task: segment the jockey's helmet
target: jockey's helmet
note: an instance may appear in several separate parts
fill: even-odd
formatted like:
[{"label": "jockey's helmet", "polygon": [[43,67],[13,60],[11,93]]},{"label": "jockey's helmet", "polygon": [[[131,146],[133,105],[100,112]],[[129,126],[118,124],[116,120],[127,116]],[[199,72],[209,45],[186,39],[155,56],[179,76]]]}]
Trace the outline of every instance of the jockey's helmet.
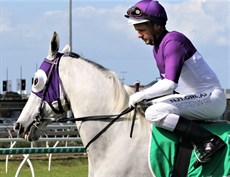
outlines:
[{"label": "jockey's helmet", "polygon": [[135,5],[128,9],[127,14],[125,17],[129,18],[128,23],[133,25],[136,24],[147,22],[150,22],[165,26],[166,24],[167,19],[167,15],[165,10],[163,6],[157,1],[151,0],[142,0],[138,2]]}]

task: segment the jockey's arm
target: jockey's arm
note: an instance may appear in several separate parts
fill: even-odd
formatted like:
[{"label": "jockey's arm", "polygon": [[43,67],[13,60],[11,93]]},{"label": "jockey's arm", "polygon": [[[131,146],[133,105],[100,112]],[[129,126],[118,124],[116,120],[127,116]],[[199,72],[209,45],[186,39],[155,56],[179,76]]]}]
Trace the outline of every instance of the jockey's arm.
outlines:
[{"label": "jockey's arm", "polygon": [[129,106],[135,106],[135,104],[141,101],[146,100],[152,99],[157,97],[173,93],[173,92],[177,86],[177,83],[174,82],[168,79],[164,78],[165,79],[160,80],[156,83],[150,87],[139,92],[135,93],[134,94],[130,96],[129,102]]},{"label": "jockey's arm", "polygon": [[161,96],[166,95],[173,93],[173,92],[177,86],[177,83],[174,82],[168,79],[164,78],[165,79],[160,80],[156,83],[150,87],[142,91],[143,96],[143,100],[146,100]]}]

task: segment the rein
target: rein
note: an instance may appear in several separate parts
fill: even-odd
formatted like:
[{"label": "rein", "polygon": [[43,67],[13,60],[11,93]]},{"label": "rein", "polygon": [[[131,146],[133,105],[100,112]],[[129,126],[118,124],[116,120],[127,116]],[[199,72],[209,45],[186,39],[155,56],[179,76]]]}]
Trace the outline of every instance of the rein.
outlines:
[{"label": "rein", "polygon": [[[137,107],[137,103],[134,108],[134,113],[132,121],[130,134],[130,138],[132,138],[134,128],[136,116]],[[138,92],[139,90],[140,83],[138,80],[135,84],[135,92]]]},{"label": "rein", "polygon": [[[109,115],[104,115],[90,116],[75,118],[62,118],[52,121],[55,122],[60,122],[75,121],[94,121],[106,119],[112,119],[109,123],[108,125],[107,125],[97,134],[89,141],[85,147],[85,150],[97,139],[109,128],[122,116],[130,112],[136,108],[133,107],[128,107],[119,114]],[[133,121],[135,118],[136,114],[134,114]],[[133,127],[132,126],[131,132],[133,131]]]}]

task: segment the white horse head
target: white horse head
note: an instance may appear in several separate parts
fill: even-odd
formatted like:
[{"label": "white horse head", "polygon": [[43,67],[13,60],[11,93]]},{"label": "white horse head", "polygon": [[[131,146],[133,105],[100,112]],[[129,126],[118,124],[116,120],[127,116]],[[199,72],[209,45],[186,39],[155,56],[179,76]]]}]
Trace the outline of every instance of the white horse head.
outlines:
[{"label": "white horse head", "polygon": [[[20,116],[19,120],[15,125],[15,129],[20,135],[22,137],[29,141],[34,141],[38,140],[39,136],[39,134],[44,126],[45,128],[50,121],[51,120],[45,118],[38,122],[38,119],[41,119],[41,115],[43,117],[48,117],[57,118],[58,114],[56,114],[53,110],[42,97],[46,95],[43,94],[45,94],[49,96],[48,94],[44,92],[46,84],[48,84],[49,83],[48,78],[48,70],[46,74],[45,71],[41,69],[39,69],[35,74],[35,76],[33,80],[32,91],[27,103],[22,112]],[[55,31],[52,37],[48,54],[45,60],[45,62],[52,64],[52,62],[54,66],[58,65],[54,62],[58,61],[54,59],[56,59],[60,53],[58,53],[59,49],[59,37],[58,35]],[[51,104],[54,109],[58,109],[58,106],[61,106],[64,110],[68,110],[68,108],[66,108],[66,102],[63,98],[62,90],[58,87],[58,91],[60,91],[60,103],[55,100],[53,100]],[[66,53],[70,52],[70,46],[66,45],[61,52],[62,53]],[[36,96],[40,94],[41,96],[40,97]],[[52,72],[51,74],[50,72],[51,76],[52,78]],[[19,123],[20,121],[21,119],[21,123]]]}]

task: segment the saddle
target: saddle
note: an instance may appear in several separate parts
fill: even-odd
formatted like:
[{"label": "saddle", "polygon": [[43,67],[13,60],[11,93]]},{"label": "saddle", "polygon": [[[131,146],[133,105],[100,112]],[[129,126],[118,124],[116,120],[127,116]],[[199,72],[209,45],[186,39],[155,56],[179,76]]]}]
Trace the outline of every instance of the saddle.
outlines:
[{"label": "saddle", "polygon": [[[185,138],[184,136],[180,136],[179,139],[179,141],[177,151],[175,154],[175,161],[174,165],[173,172],[171,175],[171,177],[186,177],[188,173],[188,169],[189,169],[191,155],[194,148],[190,140],[190,139]],[[225,124],[228,122],[226,121],[214,121],[198,120],[194,120],[194,122],[204,125],[208,125],[213,124],[217,125],[218,124]]]}]

